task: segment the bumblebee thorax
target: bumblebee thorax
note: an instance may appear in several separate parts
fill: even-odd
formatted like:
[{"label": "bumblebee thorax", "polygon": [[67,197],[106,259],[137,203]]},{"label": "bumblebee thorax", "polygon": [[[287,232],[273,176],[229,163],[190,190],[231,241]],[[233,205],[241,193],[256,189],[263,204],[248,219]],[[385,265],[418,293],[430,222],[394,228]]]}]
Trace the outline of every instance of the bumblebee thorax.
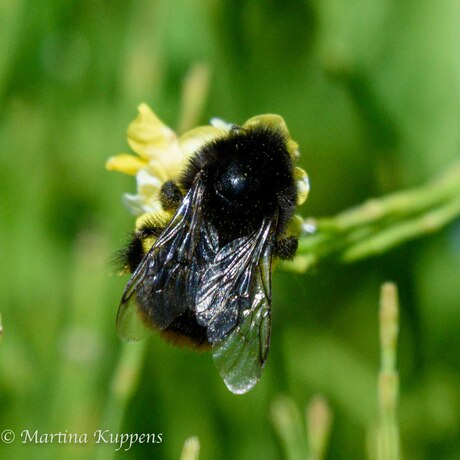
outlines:
[{"label": "bumblebee thorax", "polygon": [[253,168],[248,164],[237,158],[223,163],[217,170],[213,180],[213,185],[217,196],[222,200],[230,205],[244,204],[251,200],[258,192],[260,182],[258,177],[254,175]]},{"label": "bumblebee thorax", "polygon": [[199,172],[205,183],[204,215],[222,232],[228,233],[229,237],[251,232],[259,226],[264,218],[274,218],[279,215],[284,220],[283,215],[291,215],[291,202],[293,207],[296,200],[296,192],[293,175],[293,168],[284,137],[278,132],[265,128],[261,129],[243,130],[234,132],[209,144],[199,154],[200,168]]}]

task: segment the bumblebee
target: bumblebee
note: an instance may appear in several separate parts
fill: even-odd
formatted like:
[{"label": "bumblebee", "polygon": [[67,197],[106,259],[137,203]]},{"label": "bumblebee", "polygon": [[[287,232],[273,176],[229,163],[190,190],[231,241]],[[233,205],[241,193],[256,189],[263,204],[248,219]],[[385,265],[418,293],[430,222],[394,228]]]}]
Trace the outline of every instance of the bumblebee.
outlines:
[{"label": "bumblebee", "polygon": [[269,351],[271,319],[271,284],[272,262],[274,258],[291,259],[297,248],[297,237],[287,235],[287,225],[295,210],[298,192],[286,134],[274,126],[260,124],[248,127],[232,126],[225,135],[208,141],[193,154],[176,181],[169,180],[162,185],[160,195],[161,207],[174,215],[170,220],[150,219],[135,231],[129,244],[122,254],[123,263],[132,273],[122,297],[117,317],[117,330],[122,338],[129,341],[138,340],[149,330],[157,330],[167,340],[201,349],[210,348],[217,368],[229,390],[239,395],[248,391],[259,381]]}]

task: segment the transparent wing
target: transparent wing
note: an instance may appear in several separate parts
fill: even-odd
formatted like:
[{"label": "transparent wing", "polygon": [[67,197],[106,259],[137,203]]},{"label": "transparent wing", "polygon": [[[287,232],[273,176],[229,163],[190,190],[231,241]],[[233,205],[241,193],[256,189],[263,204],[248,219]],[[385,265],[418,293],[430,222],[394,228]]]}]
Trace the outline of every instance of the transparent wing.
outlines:
[{"label": "transparent wing", "polygon": [[208,340],[213,344],[213,360],[229,390],[238,394],[248,392],[259,380],[268,353],[270,337],[271,309],[271,243],[273,222],[266,220],[260,229],[248,237],[240,238],[230,243],[219,252],[212,263],[203,275],[197,295],[196,314],[198,323],[207,327]]},{"label": "transparent wing", "polygon": [[132,276],[127,285],[122,298],[117,317],[117,329],[121,338],[129,341],[138,340],[144,336],[150,327],[165,329],[181,314],[189,308],[194,309],[197,283],[201,270],[215,255],[218,236],[207,227],[202,227],[200,206],[203,194],[203,185],[199,179],[189,191],[169,224],[154,244]]}]

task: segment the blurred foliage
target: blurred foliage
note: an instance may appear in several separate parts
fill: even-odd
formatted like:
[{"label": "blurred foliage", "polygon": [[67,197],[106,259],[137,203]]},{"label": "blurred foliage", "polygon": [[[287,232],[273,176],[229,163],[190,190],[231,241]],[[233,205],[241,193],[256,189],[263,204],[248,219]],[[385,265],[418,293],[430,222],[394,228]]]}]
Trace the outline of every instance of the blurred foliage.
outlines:
[{"label": "blurred foliage", "polygon": [[[392,278],[399,286],[401,329],[399,351],[400,392],[399,424],[404,459],[460,459],[460,282],[460,227],[458,222],[433,236],[405,244],[381,256],[350,265],[324,264],[308,274],[278,273],[274,275],[272,348],[262,380],[250,394],[238,398],[227,391],[208,356],[175,348],[152,336],[140,350],[127,352],[116,336],[114,321],[125,279],[108,276],[110,254],[123,243],[134,221],[120,203],[121,194],[134,188],[131,178],[110,175],[103,169],[106,158],[126,149],[125,130],[139,102],[146,101],[173,127],[189,121],[179,120],[182,80],[195,63],[205,63],[211,71],[210,95],[200,122],[216,116],[238,123],[260,112],[281,113],[302,150],[301,166],[309,172],[313,192],[301,211],[306,216],[333,215],[366,199],[422,184],[445,169],[460,155],[460,57],[458,53],[460,4],[453,0],[410,3],[387,0],[288,0],[284,2],[247,0],[58,1],[0,0],[0,251],[3,262],[0,308],[4,332],[0,350],[0,429],[89,433],[108,425],[120,433],[164,433],[162,444],[136,444],[127,452],[115,452],[114,446],[64,445],[0,444],[1,455],[10,458],[79,458],[108,457],[179,459],[184,440],[195,434],[200,439],[200,459],[278,459],[284,456],[269,419],[271,404],[279,393],[287,394],[302,408],[317,391],[326,396],[335,417],[327,456],[334,459],[366,459],[366,432],[378,418],[375,391],[379,364],[377,294],[381,282]],[[113,383],[125,364],[134,387],[118,387]],[[118,357],[127,353],[140,362],[135,369]]]}]

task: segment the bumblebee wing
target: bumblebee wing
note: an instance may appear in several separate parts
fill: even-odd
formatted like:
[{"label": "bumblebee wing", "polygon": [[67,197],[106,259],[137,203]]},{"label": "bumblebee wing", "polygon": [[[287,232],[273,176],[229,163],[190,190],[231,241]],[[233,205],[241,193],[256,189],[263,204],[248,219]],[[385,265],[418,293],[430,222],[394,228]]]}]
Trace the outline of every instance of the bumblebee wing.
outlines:
[{"label": "bumblebee wing", "polygon": [[197,297],[196,316],[199,323],[207,328],[208,339],[213,345],[213,357],[220,374],[230,391],[239,394],[249,391],[259,379],[268,354],[270,338],[271,312],[271,244],[273,222],[266,220],[258,231],[247,237],[239,238],[225,246],[217,255],[214,261],[203,275]]},{"label": "bumblebee wing", "polygon": [[203,187],[201,181],[197,180],[185,197],[171,221],[156,241],[133,274],[127,285],[122,298],[117,317],[117,329],[121,338],[129,341],[138,340],[144,336],[149,329],[145,325],[156,327],[162,330],[168,327],[172,321],[189,308],[194,309],[196,290],[196,273],[199,265],[205,263],[205,258],[212,257],[212,248],[205,248],[196,252],[197,245],[211,244],[214,240],[209,235],[200,242],[201,227],[201,202],[203,194]]}]

